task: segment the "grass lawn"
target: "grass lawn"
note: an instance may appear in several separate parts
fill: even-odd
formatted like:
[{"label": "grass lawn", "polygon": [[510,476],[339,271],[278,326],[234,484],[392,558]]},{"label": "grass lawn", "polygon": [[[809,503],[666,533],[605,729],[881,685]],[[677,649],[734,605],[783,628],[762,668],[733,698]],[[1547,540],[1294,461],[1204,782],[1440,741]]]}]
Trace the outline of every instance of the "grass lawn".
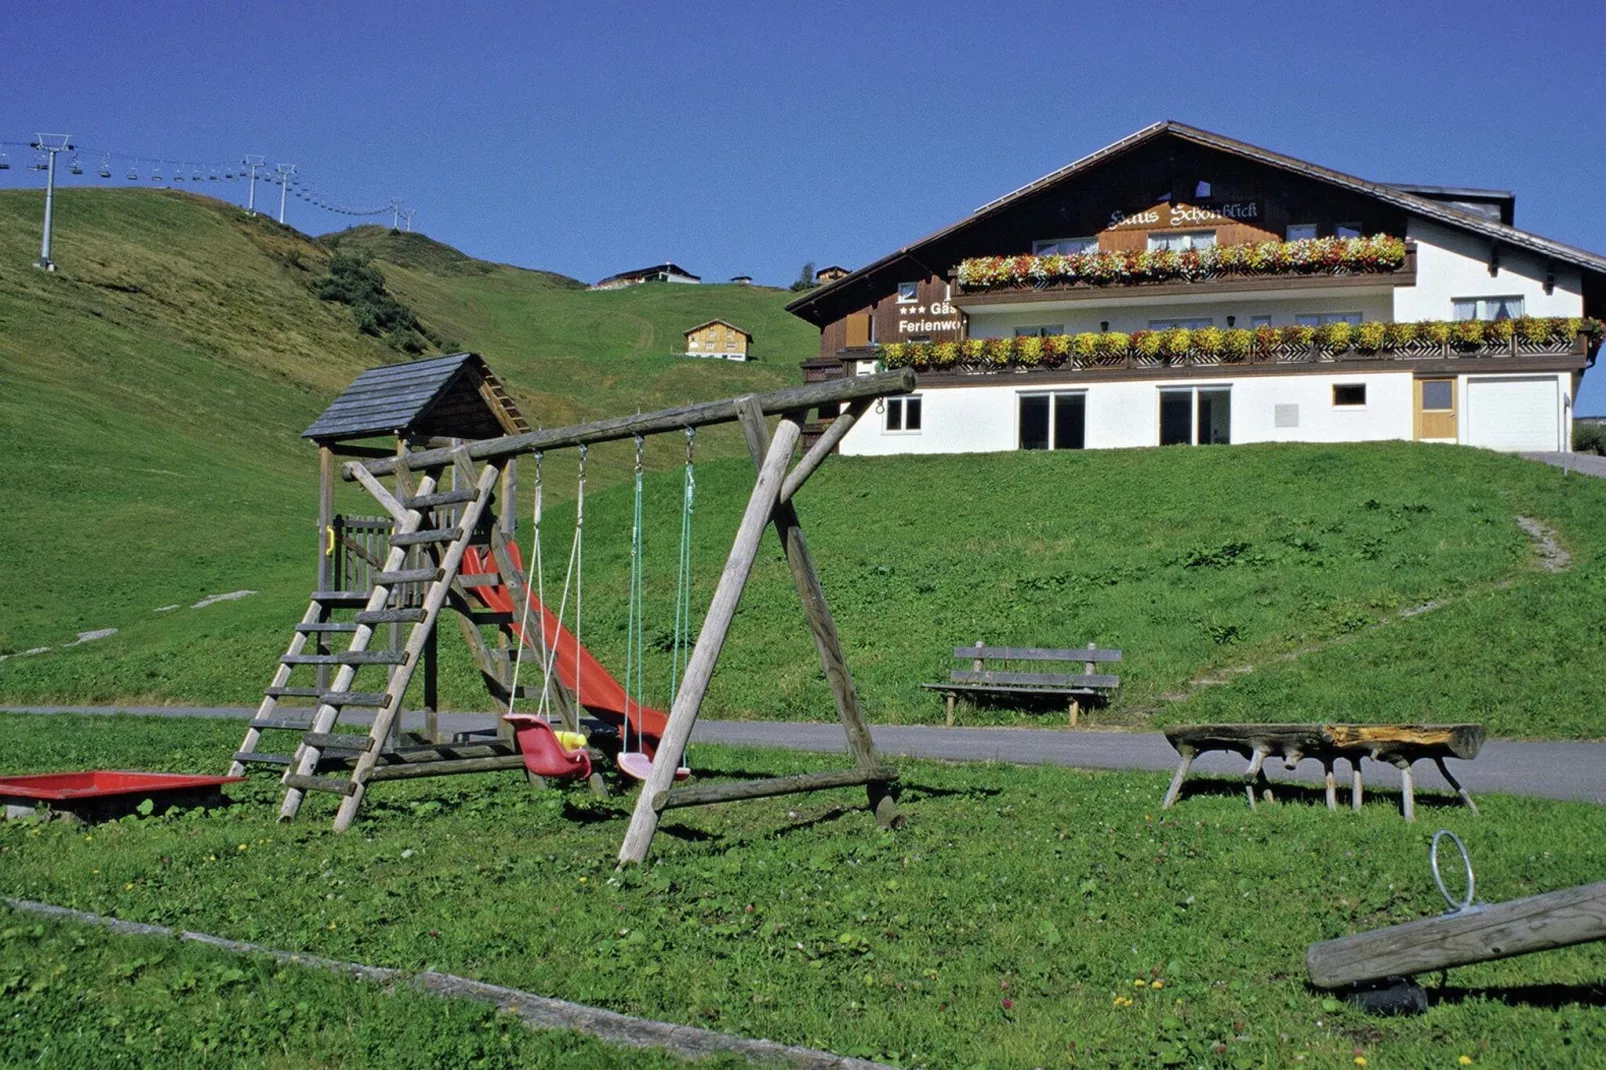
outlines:
[{"label": "grass lawn", "polygon": [[[1181,721],[1481,721],[1501,737],[1597,738],[1604,734],[1587,666],[1606,656],[1606,483],[1482,451],[1401,443],[1336,447],[1296,445],[892,459],[836,458],[814,477],[797,502],[869,716],[887,724],[938,721],[942,700],[918,687],[951,669],[950,647],[979,639],[1014,645],[1078,645],[1091,641],[1124,649],[1121,691],[1094,723],[1140,726]],[[280,551],[258,569],[210,577],[220,590],[249,585],[262,595],[202,610],[115,617],[126,631],[92,646],[0,663],[0,693],[11,700],[112,701],[138,697],[253,704],[304,603],[310,574],[289,547],[262,538],[254,552]],[[778,545],[768,536],[704,708],[709,717],[829,720],[831,705]],[[587,500],[586,642],[617,672],[625,662],[630,492],[616,486]],[[670,469],[648,479],[646,583],[649,700],[666,698],[681,474]],[[750,463],[732,458],[699,465],[694,562],[698,599],[709,597],[751,482]],[[453,627],[444,629],[445,700],[460,709],[486,709],[487,700]],[[1574,556],[1566,572],[1546,573],[1517,515],[1549,524]],[[547,516],[549,587],[560,586],[573,506],[558,505]],[[963,710],[964,723],[1040,723],[1045,716],[1002,710]],[[554,457],[547,474],[556,493],[569,489],[573,470]],[[177,601],[153,572],[150,602]],[[630,450],[619,444],[596,448],[594,458]]]},{"label": "grass lawn", "polygon": [[[532,794],[514,775],[376,787],[352,834],[328,833],[329,802],[313,799],[293,826],[275,824],[271,777],[231,791],[241,804],[215,814],[140,818],[89,828],[14,822],[0,827],[0,893],[408,970],[435,968],[636,1014],[920,1066],[1349,1066],[1358,1055],[1374,1067],[1495,1066],[1606,1066],[1606,946],[1586,946],[1451,971],[1421,1019],[1371,1019],[1303,984],[1303,950],[1311,941],[1442,911],[1425,863],[1430,832],[1448,826],[1467,840],[1487,902],[1598,880],[1606,859],[1596,806],[1483,796],[1481,817],[1424,803],[1421,824],[1403,825],[1390,798],[1375,796],[1362,812],[1330,814],[1309,793],[1250,815],[1237,791],[1193,794],[1162,817],[1156,808],[1165,776],[911,762],[903,764],[908,829],[881,833],[850,791],[676,813],[660,832],[652,865],[617,877],[611,867],[631,801],[556,790]],[[5,967],[0,973],[7,1051],[26,1053],[59,1028],[70,1008],[92,1007],[93,1044],[118,1045],[130,1062],[169,1066],[147,1050],[153,1026],[171,1022],[177,1048],[231,1033],[248,993],[299,1023],[279,1037],[286,1065],[362,1058],[365,1044],[409,1042],[406,998],[335,989],[335,982],[229,964],[149,947],[13,917],[3,920]],[[233,724],[153,719],[0,716],[0,772],[114,765],[168,770],[221,768],[239,733]],[[420,1051],[498,1051],[503,1031],[476,1009],[423,1009],[438,1031]],[[707,777],[822,769],[826,759],[698,746],[692,763]],[[231,967],[247,974],[216,991]]]}]

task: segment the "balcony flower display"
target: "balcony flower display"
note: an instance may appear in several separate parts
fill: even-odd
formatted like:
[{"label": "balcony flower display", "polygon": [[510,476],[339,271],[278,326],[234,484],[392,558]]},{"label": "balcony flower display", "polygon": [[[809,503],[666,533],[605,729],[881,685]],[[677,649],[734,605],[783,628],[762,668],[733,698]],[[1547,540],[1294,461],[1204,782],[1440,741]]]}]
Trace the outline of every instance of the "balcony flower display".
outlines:
[{"label": "balcony flower display", "polygon": [[1229,364],[1274,359],[1330,359],[1346,352],[1369,356],[1392,351],[1420,352],[1434,347],[1454,354],[1507,353],[1510,346],[1571,346],[1580,334],[1586,337],[1592,353],[1606,338],[1606,324],[1599,320],[1557,317],[1524,317],[1501,321],[1368,322],[1356,325],[1341,321],[1322,325],[1223,329],[1213,327],[1142,330],[1133,333],[1101,332],[1008,338],[967,339],[960,342],[916,342],[883,344],[878,355],[887,367],[912,367],[921,371],[959,369],[968,371],[1109,366],[1132,363],[1147,367],[1163,364]]},{"label": "balcony flower display", "polygon": [[1402,238],[1379,234],[1366,237],[1301,239],[1179,250],[1101,251],[1040,256],[979,257],[965,260],[958,265],[955,280],[962,292],[983,292],[991,289],[1075,285],[1093,286],[1182,280],[1191,281],[1228,276],[1325,273],[1385,273],[1397,270],[1406,264],[1406,245]]}]

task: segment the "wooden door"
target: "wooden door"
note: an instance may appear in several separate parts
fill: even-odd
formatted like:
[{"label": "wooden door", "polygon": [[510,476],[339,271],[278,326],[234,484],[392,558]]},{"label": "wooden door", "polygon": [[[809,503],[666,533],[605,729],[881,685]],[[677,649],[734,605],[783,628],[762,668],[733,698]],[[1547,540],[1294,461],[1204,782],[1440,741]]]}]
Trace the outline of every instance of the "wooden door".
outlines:
[{"label": "wooden door", "polygon": [[1418,379],[1415,383],[1415,438],[1419,440],[1456,441],[1458,437],[1458,417],[1456,404],[1457,386],[1455,378],[1441,379]]}]

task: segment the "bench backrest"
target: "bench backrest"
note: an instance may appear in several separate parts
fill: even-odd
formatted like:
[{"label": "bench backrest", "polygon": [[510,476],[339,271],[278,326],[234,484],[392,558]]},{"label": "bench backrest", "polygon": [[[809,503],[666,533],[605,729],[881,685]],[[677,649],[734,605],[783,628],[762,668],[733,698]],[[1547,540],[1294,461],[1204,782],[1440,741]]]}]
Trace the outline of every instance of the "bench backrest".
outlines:
[{"label": "bench backrest", "polygon": [[[1095,674],[1095,663],[1121,661],[1121,650],[1098,648],[1094,643],[1085,648],[1059,649],[1049,648],[988,646],[979,641],[972,647],[954,647],[954,658],[972,663],[969,669],[956,669],[950,672],[950,683],[991,684],[1020,686],[1113,688],[1119,685],[1119,676]],[[1079,663],[1084,671],[1072,674],[1045,672],[1000,671],[986,664],[1011,661],[1042,663]]]}]

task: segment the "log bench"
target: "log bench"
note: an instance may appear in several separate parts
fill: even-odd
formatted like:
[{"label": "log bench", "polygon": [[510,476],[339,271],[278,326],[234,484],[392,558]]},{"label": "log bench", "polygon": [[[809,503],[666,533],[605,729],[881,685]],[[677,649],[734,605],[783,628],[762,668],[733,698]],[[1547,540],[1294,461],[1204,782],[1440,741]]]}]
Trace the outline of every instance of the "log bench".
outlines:
[{"label": "log bench", "polygon": [[1279,757],[1290,771],[1304,758],[1314,758],[1323,764],[1327,808],[1337,810],[1334,764],[1341,758],[1347,761],[1351,772],[1351,808],[1361,808],[1363,790],[1360,760],[1364,758],[1390,763],[1400,770],[1402,782],[1402,811],[1406,822],[1415,820],[1414,788],[1411,767],[1416,760],[1432,760],[1462,801],[1476,814],[1477,808],[1471,797],[1444,765],[1446,756],[1470,761],[1477,756],[1487,736],[1483,725],[1331,724],[1229,724],[1173,726],[1164,733],[1182,758],[1162,803],[1162,810],[1175,804],[1194,757],[1210,751],[1236,752],[1250,760],[1244,776],[1249,805],[1255,810],[1257,787],[1269,802],[1273,797],[1263,766],[1269,757]]},{"label": "log bench", "polygon": [[[1119,676],[1095,673],[1096,663],[1121,661],[1121,650],[1098,649],[1092,642],[1085,648],[1061,649],[989,646],[979,640],[972,647],[954,647],[954,658],[971,663],[970,668],[951,670],[949,681],[942,683],[922,683],[920,687],[944,694],[946,699],[945,725],[954,726],[956,700],[960,694],[1023,697],[1051,696],[1067,699],[1069,725],[1076,727],[1083,701],[1107,700],[1108,693],[1119,685]],[[1012,662],[1028,662],[1034,667],[1056,663],[1078,663],[1084,670],[1079,673],[1012,671],[1006,667]]]}]

